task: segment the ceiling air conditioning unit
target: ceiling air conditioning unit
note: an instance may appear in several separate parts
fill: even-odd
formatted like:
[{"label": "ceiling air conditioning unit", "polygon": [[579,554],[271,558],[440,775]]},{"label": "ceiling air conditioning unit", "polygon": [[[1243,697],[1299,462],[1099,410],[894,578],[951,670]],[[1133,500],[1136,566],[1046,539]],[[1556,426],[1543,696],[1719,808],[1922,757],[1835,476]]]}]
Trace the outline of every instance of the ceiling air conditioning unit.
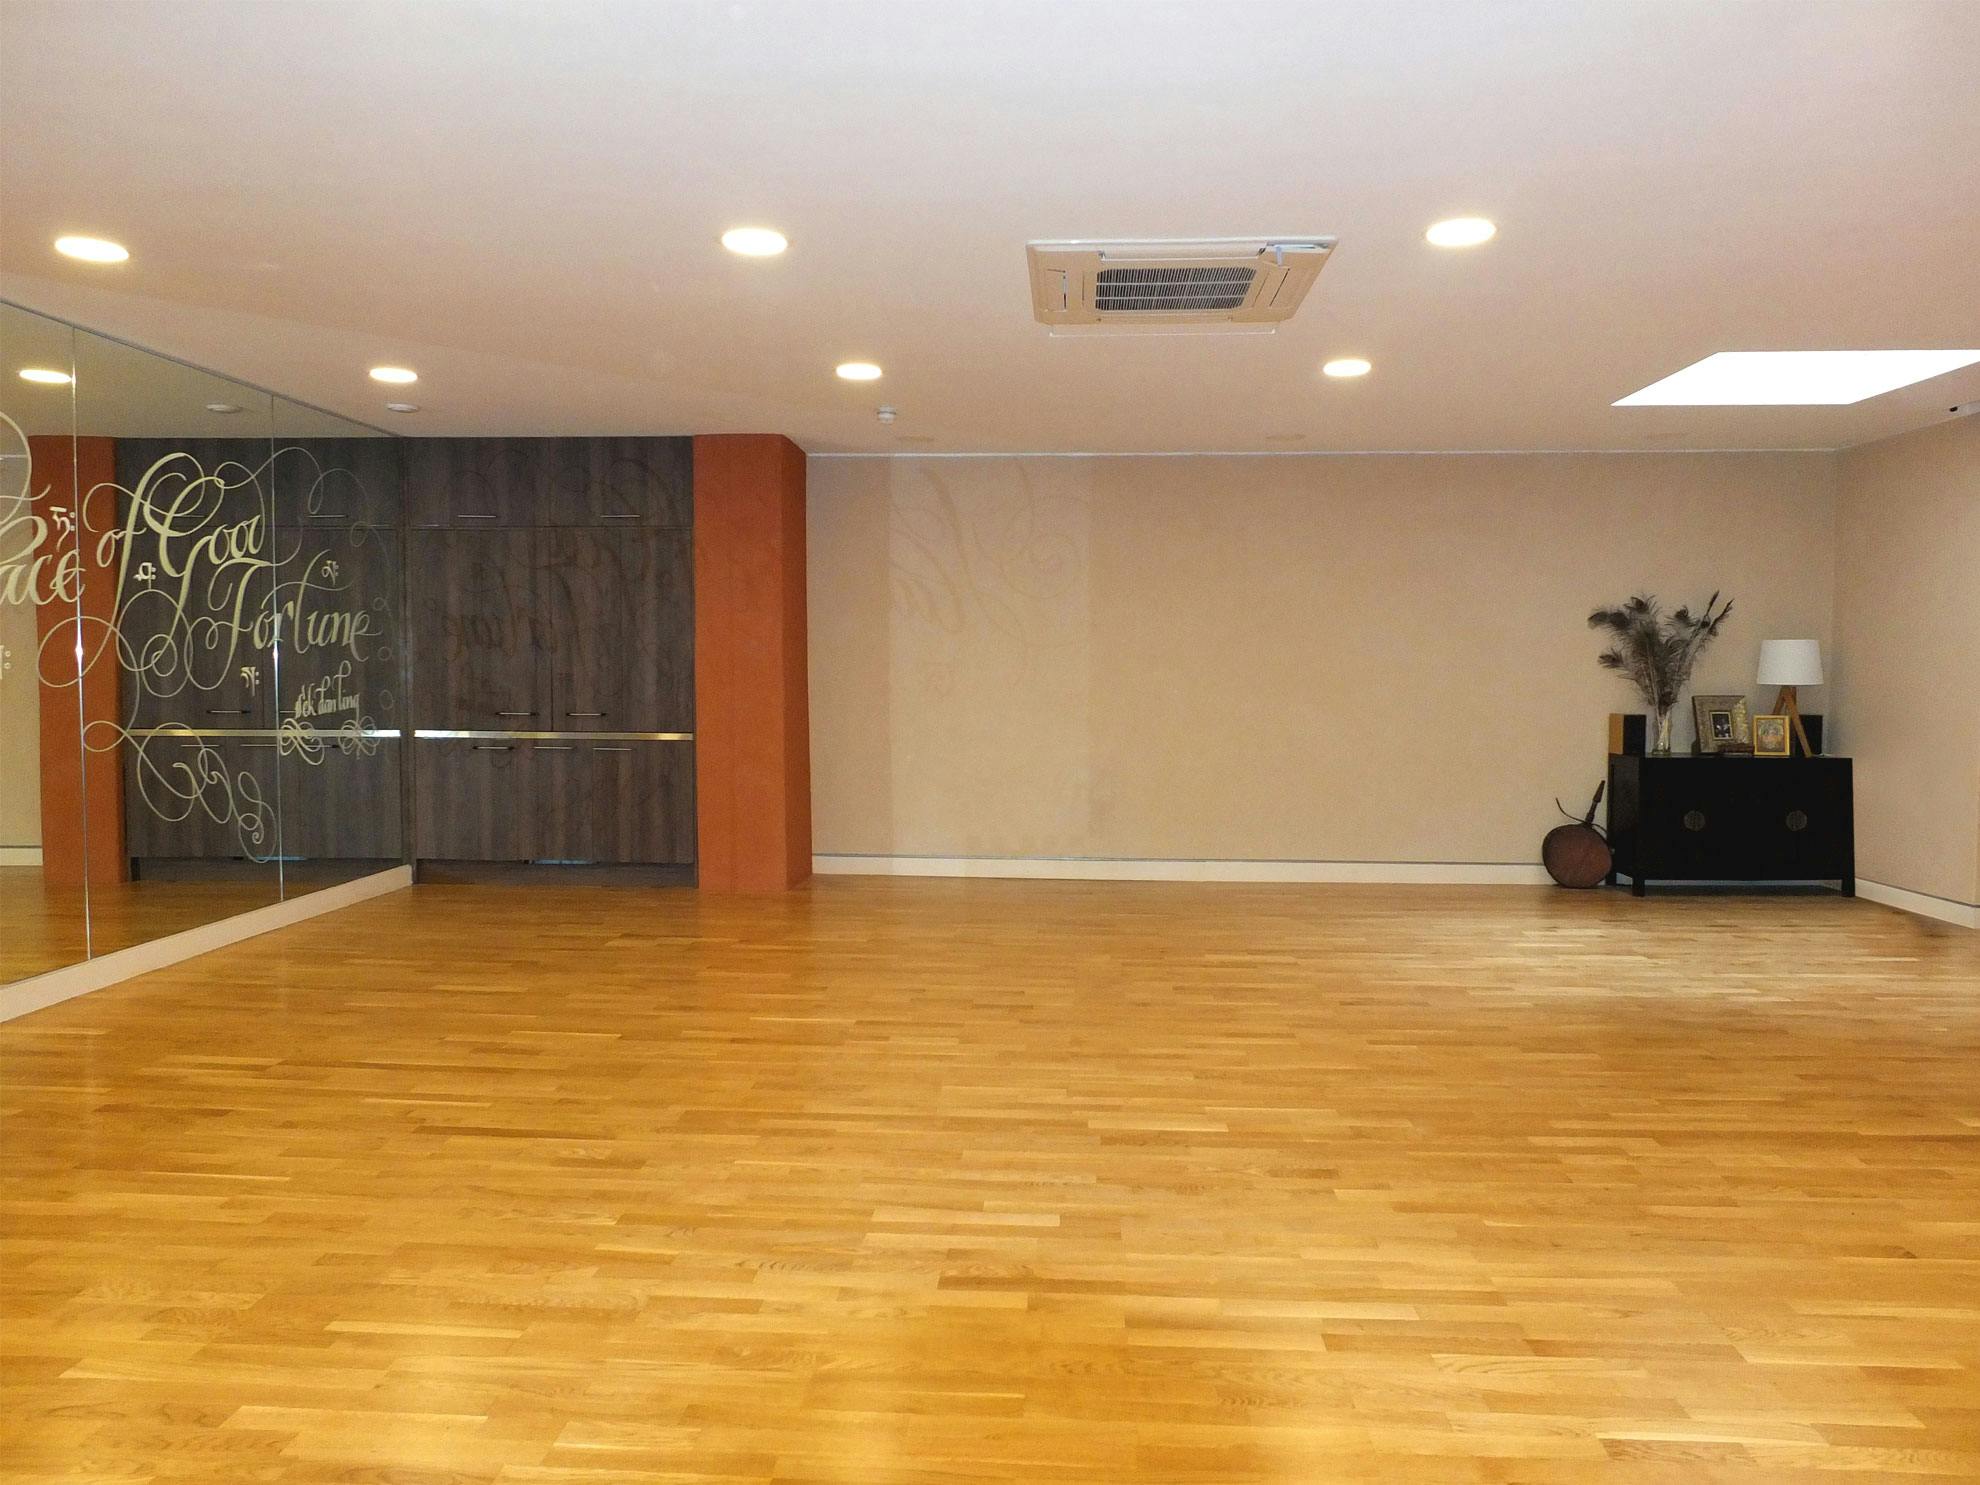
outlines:
[{"label": "ceiling air conditioning unit", "polygon": [[1290,317],[1298,308],[1338,240],[1329,236],[1272,238],[1121,241],[1034,241],[1027,245],[1035,317],[1053,330],[1110,329],[1267,328]]}]

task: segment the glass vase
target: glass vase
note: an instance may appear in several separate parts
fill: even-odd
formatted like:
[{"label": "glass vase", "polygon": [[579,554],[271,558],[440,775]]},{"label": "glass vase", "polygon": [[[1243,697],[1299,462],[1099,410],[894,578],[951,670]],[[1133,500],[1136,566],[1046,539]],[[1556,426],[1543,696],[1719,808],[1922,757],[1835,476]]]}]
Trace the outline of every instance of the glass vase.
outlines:
[{"label": "glass vase", "polygon": [[1666,709],[1658,709],[1655,713],[1655,733],[1652,751],[1655,756],[1668,756],[1671,752],[1672,711]]}]

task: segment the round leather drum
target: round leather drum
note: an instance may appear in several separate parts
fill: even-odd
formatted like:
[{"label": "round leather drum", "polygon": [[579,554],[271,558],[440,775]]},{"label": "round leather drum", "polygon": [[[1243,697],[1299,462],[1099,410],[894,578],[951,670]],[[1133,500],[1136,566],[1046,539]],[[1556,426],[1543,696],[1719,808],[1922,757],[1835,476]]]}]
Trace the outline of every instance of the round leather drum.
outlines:
[{"label": "round leather drum", "polygon": [[1611,848],[1601,834],[1588,824],[1575,823],[1557,826],[1544,837],[1542,849],[1542,863],[1556,884],[1570,888],[1590,888],[1600,885],[1608,875],[1612,862]]}]

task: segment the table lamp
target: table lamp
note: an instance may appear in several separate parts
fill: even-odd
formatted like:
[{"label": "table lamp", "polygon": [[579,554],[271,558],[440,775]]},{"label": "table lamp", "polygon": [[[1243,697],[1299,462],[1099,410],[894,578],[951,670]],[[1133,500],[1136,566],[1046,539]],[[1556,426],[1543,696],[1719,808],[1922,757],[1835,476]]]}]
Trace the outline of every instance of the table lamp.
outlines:
[{"label": "table lamp", "polygon": [[1790,717],[1793,730],[1805,756],[1814,756],[1798,706],[1797,688],[1803,685],[1818,686],[1823,684],[1823,672],[1819,642],[1812,639],[1772,639],[1763,641],[1760,650],[1757,680],[1761,686],[1772,685],[1780,687],[1773,711]]}]

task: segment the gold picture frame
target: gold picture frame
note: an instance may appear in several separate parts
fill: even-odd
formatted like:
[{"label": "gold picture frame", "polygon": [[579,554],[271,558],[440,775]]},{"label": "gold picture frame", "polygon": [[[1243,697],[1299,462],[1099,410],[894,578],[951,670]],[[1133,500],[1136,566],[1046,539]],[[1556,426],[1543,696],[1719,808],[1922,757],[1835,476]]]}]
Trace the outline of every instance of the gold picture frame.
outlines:
[{"label": "gold picture frame", "polygon": [[1761,714],[1752,718],[1754,754],[1759,757],[1791,757],[1792,737],[1790,719],[1786,714]]},{"label": "gold picture frame", "polygon": [[1696,695],[1692,697],[1699,752],[1709,754],[1730,750],[1744,751],[1752,742],[1748,701],[1744,695]]}]

